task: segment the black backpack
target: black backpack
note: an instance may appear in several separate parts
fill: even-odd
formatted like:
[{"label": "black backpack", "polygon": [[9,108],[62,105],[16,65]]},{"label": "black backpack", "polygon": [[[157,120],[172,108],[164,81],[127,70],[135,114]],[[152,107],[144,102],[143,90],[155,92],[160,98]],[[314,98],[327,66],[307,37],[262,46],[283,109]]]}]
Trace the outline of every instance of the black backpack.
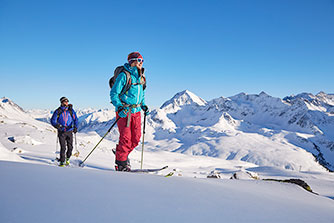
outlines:
[{"label": "black backpack", "polygon": [[[131,80],[131,74],[123,67],[125,66],[117,66],[114,72],[114,76],[110,78],[109,83],[110,89],[112,88],[119,74],[123,72],[124,73],[126,74],[126,83],[122,90],[120,94],[121,95],[125,94],[130,88],[132,84]],[[144,74],[144,68],[142,68],[140,73],[141,77],[141,81],[142,82],[138,83],[143,85],[143,89],[146,89],[146,78]],[[138,85],[137,83],[135,84],[132,85]]]}]

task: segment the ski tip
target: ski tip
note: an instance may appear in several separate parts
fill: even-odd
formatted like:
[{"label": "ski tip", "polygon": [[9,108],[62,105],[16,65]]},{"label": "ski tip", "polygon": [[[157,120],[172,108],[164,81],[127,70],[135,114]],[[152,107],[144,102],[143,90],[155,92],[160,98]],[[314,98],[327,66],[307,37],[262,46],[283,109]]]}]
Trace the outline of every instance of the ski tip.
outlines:
[{"label": "ski tip", "polygon": [[161,169],[167,169],[168,167],[169,166],[165,166]]},{"label": "ski tip", "polygon": [[174,172],[171,172],[166,175],[163,177],[170,177],[174,175]]}]

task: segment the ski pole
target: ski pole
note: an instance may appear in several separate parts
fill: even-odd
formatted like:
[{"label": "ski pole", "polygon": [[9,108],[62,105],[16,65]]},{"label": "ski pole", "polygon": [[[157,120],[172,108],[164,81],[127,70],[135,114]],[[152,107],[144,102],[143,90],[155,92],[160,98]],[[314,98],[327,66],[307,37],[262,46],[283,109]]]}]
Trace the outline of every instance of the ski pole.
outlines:
[{"label": "ski pole", "polygon": [[141,161],[141,169],[143,169],[143,160],[144,146],[144,137],[145,133],[146,121],[146,113],[145,111],[144,117],[143,132],[142,142],[142,146]]},{"label": "ski pole", "polygon": [[119,120],[121,117],[118,117],[114,123],[113,124],[108,130],[105,134],[96,145],[86,157],[79,165],[80,166],[84,165],[83,164],[92,153],[97,147],[106,136],[116,124]]},{"label": "ski pole", "polygon": [[58,137],[58,133],[57,132],[56,139],[56,149],[55,154],[57,154],[58,143],[59,139]]},{"label": "ski pole", "polygon": [[76,151],[78,151],[77,145],[77,141],[76,132],[75,135],[75,141]]},{"label": "ski pole", "polygon": [[79,150],[78,152],[77,142],[76,133],[74,133],[75,137],[75,145],[76,151],[74,155],[76,157],[78,157],[80,154]]}]

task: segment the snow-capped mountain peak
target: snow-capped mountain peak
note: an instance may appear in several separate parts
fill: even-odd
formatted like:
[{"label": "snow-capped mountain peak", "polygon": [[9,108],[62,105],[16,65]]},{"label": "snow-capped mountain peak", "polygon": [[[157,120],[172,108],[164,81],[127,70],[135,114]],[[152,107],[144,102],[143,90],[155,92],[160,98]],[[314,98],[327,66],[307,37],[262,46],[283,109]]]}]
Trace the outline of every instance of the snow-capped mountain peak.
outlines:
[{"label": "snow-capped mountain peak", "polygon": [[183,90],[185,91],[180,92],[175,95],[169,100],[164,103],[164,104],[159,108],[169,112],[170,113],[178,111],[182,106],[187,105],[194,105],[203,106],[207,104],[207,102],[203,99],[199,97],[193,93],[188,90]]},{"label": "snow-capped mountain peak", "polygon": [[325,94],[327,93],[321,91],[318,94],[314,95],[310,93],[303,93],[296,95],[294,95],[288,96],[282,99],[287,102],[289,102],[288,103],[299,107],[303,106],[310,110],[317,111],[328,112],[326,113],[334,114],[334,95],[332,94]]},{"label": "snow-capped mountain peak", "polygon": [[[223,158],[229,157],[228,148],[231,145],[231,153],[235,153],[234,148],[236,144],[239,145],[245,139],[233,141],[234,139],[246,137],[245,143],[242,147],[243,149],[251,147],[261,148],[266,140],[274,140],[276,137],[282,139],[277,148],[284,153],[290,153],[296,145],[311,153],[316,157],[317,161],[327,168],[334,170],[334,161],[333,157],[334,143],[331,139],[333,135],[334,118],[331,112],[334,106],[330,105],[331,97],[323,92],[317,95],[303,93],[296,96],[291,96],[284,99],[273,97],[264,92],[257,94],[250,94],[242,93],[227,98],[221,97],[210,101],[201,106],[185,99],[189,99],[187,92],[180,92],[164,104],[159,111],[161,117],[165,117],[159,119],[152,115],[155,126],[163,126],[168,121],[168,127],[174,124],[173,131],[167,128],[158,128],[159,136],[164,134],[160,130],[168,130],[169,134],[174,131],[174,137],[181,142],[185,142],[181,149],[174,150],[184,152],[195,151],[193,147],[196,147],[196,154],[219,156]],[[209,140],[204,142],[200,137],[213,137],[221,142],[221,148],[217,148],[216,144]],[[245,152],[247,159],[252,156],[256,164],[263,154],[254,159],[253,149]],[[309,134],[314,137],[299,137],[298,134]],[[294,165],[300,161],[292,161],[288,166],[296,168]],[[274,159],[270,158],[274,163],[282,162]],[[313,159],[313,157],[306,155],[307,159]],[[198,145],[194,141],[201,141]],[[254,139],[259,136],[259,141]]]},{"label": "snow-capped mountain peak", "polygon": [[14,109],[20,112],[24,113],[26,112],[22,109],[24,108],[22,108],[15,103],[13,101],[6,97],[2,97],[0,100],[1,100],[0,107],[5,109],[6,108],[8,109],[10,106],[13,110]]},{"label": "snow-capped mountain peak", "polygon": [[334,94],[326,94],[326,93],[322,91],[317,94],[316,95],[317,98],[323,101],[329,105],[334,106]]},{"label": "snow-capped mountain peak", "polygon": [[30,117],[23,109],[11,100],[9,98],[3,97],[0,100],[0,116],[3,117],[17,118],[18,117],[25,117],[29,116]]}]

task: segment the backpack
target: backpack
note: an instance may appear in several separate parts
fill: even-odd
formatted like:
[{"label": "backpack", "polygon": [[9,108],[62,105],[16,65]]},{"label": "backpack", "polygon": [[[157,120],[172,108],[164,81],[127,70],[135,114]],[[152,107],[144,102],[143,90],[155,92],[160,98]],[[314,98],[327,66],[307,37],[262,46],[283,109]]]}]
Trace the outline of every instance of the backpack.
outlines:
[{"label": "backpack", "polygon": [[[120,95],[122,95],[124,94],[130,89],[131,85],[139,85],[136,83],[137,84],[132,84],[131,79],[131,74],[123,67],[125,66],[117,66],[114,72],[114,76],[110,78],[109,83],[110,90],[112,88],[119,74],[123,72],[124,73],[126,74],[126,83],[121,92]],[[142,83],[144,91],[146,88],[146,78],[144,74],[144,68],[142,68],[141,73],[141,81],[140,83],[141,85]]]}]

